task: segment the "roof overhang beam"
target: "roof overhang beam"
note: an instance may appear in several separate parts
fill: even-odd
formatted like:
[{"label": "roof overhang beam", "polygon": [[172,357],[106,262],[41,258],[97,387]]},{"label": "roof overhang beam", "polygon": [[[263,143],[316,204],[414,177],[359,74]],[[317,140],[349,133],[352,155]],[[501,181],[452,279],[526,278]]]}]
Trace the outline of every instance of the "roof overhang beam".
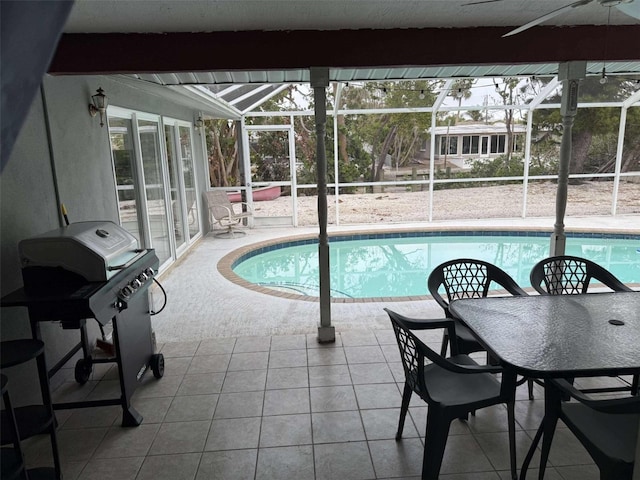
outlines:
[{"label": "roof overhang beam", "polygon": [[[373,29],[351,30],[237,31],[198,33],[139,33],[63,34],[49,69],[50,74],[157,73],[255,70],[309,69],[309,65],[328,65],[331,69],[382,66],[392,67],[419,65],[509,65],[565,62],[571,60],[605,60],[609,62],[639,59],[637,40],[640,36],[640,25],[602,26],[536,27],[509,38],[501,37],[513,27]],[[446,48],[407,48],[407,45],[446,45]],[[267,55],[263,52],[284,52],[288,55]],[[617,47],[606,49],[607,44]]]}]

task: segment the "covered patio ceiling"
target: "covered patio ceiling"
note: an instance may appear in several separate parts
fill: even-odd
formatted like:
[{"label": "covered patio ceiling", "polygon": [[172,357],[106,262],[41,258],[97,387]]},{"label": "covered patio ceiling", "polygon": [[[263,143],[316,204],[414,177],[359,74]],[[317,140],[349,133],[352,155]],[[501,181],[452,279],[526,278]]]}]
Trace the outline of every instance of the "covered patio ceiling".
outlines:
[{"label": "covered patio ceiling", "polygon": [[[236,114],[274,94],[285,84],[309,83],[311,66],[328,67],[330,82],[533,76],[555,76],[559,63],[572,60],[587,60],[587,75],[600,75],[604,67],[609,75],[640,75],[640,0],[625,5],[606,7],[603,0],[587,1],[519,34],[504,38],[504,34],[519,26],[572,3],[555,0],[398,0],[391,2],[379,0],[143,0],[104,0],[98,1],[76,0],[49,70],[49,74],[120,74],[132,80],[168,87],[205,85]],[[188,94],[202,97],[205,105],[210,99],[208,94],[191,88]]]},{"label": "covered patio ceiling", "polygon": [[556,74],[558,62],[587,59],[591,73],[600,72],[603,61],[616,63],[617,73],[639,73],[640,0],[607,8],[605,0],[586,0],[521,33],[505,38],[504,34],[517,27],[575,2],[571,0],[350,0],[105,0],[98,1],[77,0],[74,4],[49,71],[53,74],[95,74],[124,73],[163,85],[257,83],[296,83],[309,81],[309,66],[328,67],[331,81],[349,81]]},{"label": "covered patio ceiling", "polygon": [[[489,26],[511,27],[521,25],[575,2],[575,0],[314,0],[102,0],[77,0],[64,29],[66,33],[161,32],[279,31],[316,30],[400,29],[407,28],[473,28]],[[587,25],[635,25],[640,7],[637,3],[614,2],[605,0],[590,0],[561,12],[545,21],[545,25],[564,26]],[[606,5],[615,5],[610,10]]]}]

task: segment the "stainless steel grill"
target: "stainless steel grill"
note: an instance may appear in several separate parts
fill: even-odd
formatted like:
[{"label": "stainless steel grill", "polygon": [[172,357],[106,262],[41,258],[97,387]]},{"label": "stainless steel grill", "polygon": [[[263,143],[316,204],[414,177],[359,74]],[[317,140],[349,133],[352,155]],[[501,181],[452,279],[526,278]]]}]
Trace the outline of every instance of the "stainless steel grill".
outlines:
[{"label": "stainless steel grill", "polygon": [[[72,402],[53,404],[55,409],[90,407],[119,404],[123,409],[123,426],[135,426],[141,423],[143,417],[130,405],[130,399],[138,383],[150,367],[156,378],[162,378],[164,371],[164,360],[162,354],[156,354],[151,327],[148,290],[156,274],[159,262],[154,250],[140,250],[137,241],[130,233],[112,222],[80,222],[21,241],[18,246],[22,267],[24,287],[2,298],[2,307],[27,306],[34,338],[40,339],[39,323],[45,321],[61,322],[63,328],[80,330],[80,342],[47,372],[50,378],[82,348],[83,357],[77,361],[75,368],[75,380],[82,384],[89,381],[94,363],[117,362],[122,394],[119,398],[94,401]],[[107,358],[92,356],[92,345],[88,345],[86,320],[95,318],[102,327],[111,321],[113,326],[113,354]]]}]

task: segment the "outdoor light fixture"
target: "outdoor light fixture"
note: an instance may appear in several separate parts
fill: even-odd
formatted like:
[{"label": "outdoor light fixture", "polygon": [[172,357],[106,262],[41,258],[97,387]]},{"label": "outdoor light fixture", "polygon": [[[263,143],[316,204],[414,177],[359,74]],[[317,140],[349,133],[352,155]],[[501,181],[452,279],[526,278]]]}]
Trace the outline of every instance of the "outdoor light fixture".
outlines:
[{"label": "outdoor light fixture", "polygon": [[606,74],[606,70],[604,66],[601,75],[601,77],[599,81],[599,83],[603,85],[607,83],[608,82],[608,78]]},{"label": "outdoor light fixture", "polygon": [[608,34],[610,22],[611,12],[611,7],[617,5],[621,3],[629,3],[631,0],[629,2],[617,0],[600,0],[601,5],[609,7],[607,22],[605,33],[604,43],[603,67],[599,84],[604,85],[608,82],[608,78],[606,74],[607,45],[608,41]]},{"label": "outdoor light fixture", "polygon": [[424,90],[420,90],[419,99],[421,99],[421,100],[425,98]]},{"label": "outdoor light fixture", "polygon": [[195,127],[197,130],[201,130],[204,126],[204,121],[202,118],[202,116],[199,116],[197,120],[195,120],[194,125],[195,123]]},{"label": "outdoor light fixture", "polygon": [[104,125],[104,118],[106,110],[108,103],[107,98],[102,88],[100,87],[95,95],[91,96],[92,103],[89,104],[89,112],[92,117],[95,117],[99,112],[100,116],[100,126],[103,127]]}]

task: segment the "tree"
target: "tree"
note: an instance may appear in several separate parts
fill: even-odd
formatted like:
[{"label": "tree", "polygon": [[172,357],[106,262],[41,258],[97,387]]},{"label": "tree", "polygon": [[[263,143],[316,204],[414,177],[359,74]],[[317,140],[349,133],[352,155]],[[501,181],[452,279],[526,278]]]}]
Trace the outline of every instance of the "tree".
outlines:
[{"label": "tree", "polygon": [[224,187],[238,185],[241,180],[240,175],[237,141],[237,131],[235,122],[224,120],[205,120],[205,125],[204,130],[206,137],[209,171],[211,186],[216,187]]},{"label": "tree", "polygon": [[[612,172],[615,163],[620,115],[620,107],[597,107],[587,108],[583,107],[578,109],[572,132],[572,156],[569,168],[570,173],[595,173]],[[579,101],[583,103],[609,101],[620,101],[629,97],[638,88],[633,79],[610,78],[604,84],[599,81],[601,77],[588,77],[580,83]],[[628,110],[625,137],[623,143],[621,172],[630,171],[638,167],[640,160],[640,109],[635,107]],[[557,142],[562,133],[562,118],[558,109],[541,109],[535,111],[534,133],[539,142]],[[549,102],[560,102],[562,96],[558,93],[549,98]]]},{"label": "tree", "polygon": [[[518,94],[517,88],[522,80],[518,78],[511,78],[507,77],[502,80],[502,84],[496,82],[496,92],[501,98],[504,105],[512,105],[522,96]],[[505,164],[509,165],[513,150],[514,142],[513,126],[514,122],[514,109],[504,110],[506,131],[506,141]]]},{"label": "tree", "polygon": [[[238,145],[238,133],[235,122],[225,119],[205,120],[205,131],[208,155],[211,186],[216,187],[237,186],[245,183],[246,179],[242,179],[241,166]],[[256,109],[260,111],[282,111],[299,109],[295,94],[298,90],[295,85],[291,85],[277,95],[267,100]],[[247,119],[247,125],[266,123],[270,119],[252,117]],[[264,156],[273,156],[274,152],[269,150],[269,140],[263,140]],[[270,147],[283,149],[282,143],[272,142]],[[288,117],[283,115],[281,123],[288,123]],[[274,167],[272,168],[265,167],[266,171],[271,171],[275,175]],[[277,136],[277,132],[273,132],[271,138]],[[282,154],[278,157],[282,160]]]},{"label": "tree", "polygon": [[[462,101],[463,99],[467,99],[471,97],[471,89],[475,83],[475,79],[457,79],[452,83],[450,91],[448,95],[458,100],[458,106],[461,107]],[[459,122],[460,111],[459,109],[456,114],[456,124],[458,120]],[[480,113],[476,111],[475,113]]]},{"label": "tree", "polygon": [[[397,166],[408,164],[421,144],[426,138],[431,116],[429,113],[393,113],[373,114],[351,115],[345,118],[345,127],[348,134],[349,145],[347,149],[350,156],[354,153],[359,154],[369,151],[371,159],[368,166],[369,180],[380,181],[384,163],[389,155]],[[440,86],[441,82],[414,81],[410,82],[367,82],[359,88],[344,89],[343,102],[352,109],[361,109],[413,107],[419,105],[430,105],[434,102],[436,88]]]}]

